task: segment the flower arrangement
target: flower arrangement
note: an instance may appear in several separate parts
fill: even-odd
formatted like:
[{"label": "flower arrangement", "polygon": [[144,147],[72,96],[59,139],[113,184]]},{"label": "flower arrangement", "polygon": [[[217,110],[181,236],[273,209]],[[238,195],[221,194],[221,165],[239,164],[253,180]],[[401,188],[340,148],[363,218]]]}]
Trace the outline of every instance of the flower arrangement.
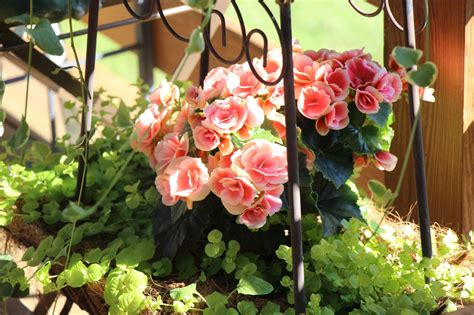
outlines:
[{"label": "flower arrangement", "polygon": [[[150,97],[150,105],[138,118],[134,127],[133,148],[145,154],[157,175],[155,184],[165,206],[186,205],[187,209],[192,209],[195,202],[203,201],[211,194],[217,196],[228,213],[237,217],[237,221],[252,229],[260,228],[285,205],[284,185],[287,181],[287,161],[286,156],[283,81],[275,86],[265,86],[253,74],[247,62],[226,68],[218,67],[209,72],[202,87],[190,86],[182,93],[177,85],[163,80]],[[331,50],[305,51],[295,43],[293,53],[296,104],[299,112],[298,123],[301,132],[299,150],[304,160],[302,172],[311,177],[326,181],[323,186],[332,185],[331,190],[348,192],[344,185],[356,168],[372,160],[379,169],[393,171],[398,159],[388,151],[391,139],[391,103],[399,99],[403,86],[399,72],[391,72],[372,60],[371,55],[359,49],[339,53]],[[258,72],[267,81],[274,80],[282,70],[281,48],[268,53],[265,67],[262,58],[252,61]],[[313,180],[308,186],[314,199],[321,198],[321,190]],[[358,208],[353,199],[352,208]],[[318,204],[312,200],[313,208]],[[337,204],[332,209],[337,212]]]}]

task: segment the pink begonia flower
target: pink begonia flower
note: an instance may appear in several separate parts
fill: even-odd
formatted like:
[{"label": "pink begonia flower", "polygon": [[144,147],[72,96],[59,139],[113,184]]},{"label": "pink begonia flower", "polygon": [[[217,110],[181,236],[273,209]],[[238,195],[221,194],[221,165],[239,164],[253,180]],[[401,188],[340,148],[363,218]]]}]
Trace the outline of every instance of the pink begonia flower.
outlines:
[{"label": "pink begonia flower", "polygon": [[214,169],[219,168],[230,168],[232,164],[231,158],[232,154],[224,155],[226,156],[222,155],[219,151],[214,155],[209,155],[207,165],[209,172],[212,172]]},{"label": "pink begonia flower", "polygon": [[244,210],[252,204],[257,193],[255,188],[249,179],[243,176],[239,176],[230,168],[216,168],[211,174],[209,181],[209,185],[212,192],[221,199],[224,206],[228,212],[234,215],[241,214]]},{"label": "pink begonia flower", "polygon": [[342,102],[337,102],[332,105],[330,110],[324,118],[326,124],[330,129],[335,130],[340,130],[346,127],[349,123],[349,119],[348,115],[349,113],[348,106],[346,102],[340,101]]},{"label": "pink begonia flower", "polygon": [[179,200],[184,200],[187,204],[188,208],[192,209],[192,203],[196,201],[200,201],[206,198],[210,191],[208,183],[209,177],[208,170],[200,158],[194,158],[187,156],[174,159],[168,166],[161,175],[158,176],[155,182],[158,190],[162,196],[162,200],[165,205],[170,206],[174,204]]},{"label": "pink begonia flower", "polygon": [[375,160],[374,163],[375,165],[379,170],[392,171],[395,169],[398,159],[397,157],[389,152],[385,151],[378,151],[374,156]]},{"label": "pink begonia flower", "polygon": [[[284,92],[284,87],[283,83],[280,83],[274,87],[271,91],[270,98],[269,96],[268,102],[277,110],[278,110],[283,106],[285,105]],[[265,112],[266,115],[269,112]]]},{"label": "pink begonia flower", "polygon": [[245,100],[237,97],[229,97],[225,99],[217,99],[206,107],[204,111],[206,118],[201,124],[205,127],[216,131],[221,134],[227,134],[238,131],[244,124],[247,118],[247,106]]},{"label": "pink begonia flower", "polygon": [[279,211],[282,205],[282,201],[280,197],[284,189],[283,185],[278,185],[269,190],[265,191],[261,193],[251,206],[245,209],[239,217],[239,223],[243,224],[252,229],[257,229],[262,227],[266,222],[267,216],[272,215]]},{"label": "pink begonia flower", "polygon": [[174,102],[178,102],[180,94],[179,89],[176,85],[163,79],[157,89],[154,90],[150,96],[150,100],[152,104],[167,106]]},{"label": "pink begonia flower", "polygon": [[189,120],[189,118],[192,114],[194,110],[188,103],[184,103],[181,108],[177,116],[174,116],[175,119],[167,122],[172,126],[172,132],[179,133],[184,133],[185,130]]},{"label": "pink begonia flower", "polygon": [[330,59],[331,57],[335,52],[334,50],[331,50],[323,48],[324,49],[317,50],[319,51],[309,50],[305,51],[304,54],[309,57],[314,61],[321,62]]},{"label": "pink begonia flower", "polygon": [[319,118],[321,119],[317,119],[315,123],[315,128],[318,133],[323,136],[327,135],[328,134],[330,130],[326,123],[326,122],[325,118]]},{"label": "pink begonia flower", "polygon": [[372,60],[372,56],[369,54],[364,52],[363,49],[352,49],[354,50],[350,50],[340,53],[334,52],[330,54],[329,58],[335,59],[343,65],[349,60],[355,58],[360,58],[368,60]]},{"label": "pink begonia flower", "polygon": [[293,58],[294,68],[295,91],[295,95],[298,96],[300,90],[304,87],[310,86],[316,79],[318,71],[320,67],[319,63],[314,61],[309,57],[303,54],[294,54]]},{"label": "pink begonia flower", "polygon": [[156,146],[154,151],[154,155],[156,162],[155,169],[159,172],[163,171],[170,163],[174,159],[185,156],[187,155],[189,148],[189,138],[187,132],[179,139],[179,133],[170,133],[165,136],[162,140],[158,142]]},{"label": "pink begonia flower", "polygon": [[383,101],[383,97],[379,91],[371,86],[369,86],[362,90],[357,89],[355,97],[355,103],[360,112],[367,114],[373,114],[378,112],[380,107],[379,108],[379,103]]},{"label": "pink begonia flower", "polygon": [[267,57],[267,63],[266,67],[263,67],[263,56],[260,60],[260,63],[265,74],[264,79],[268,81],[273,81],[277,79],[280,75],[282,70],[283,63],[283,59],[281,49],[273,49],[268,52]]},{"label": "pink begonia flower", "polygon": [[326,84],[333,90],[334,94],[333,101],[343,101],[349,95],[350,79],[348,74],[346,70],[338,68],[334,71],[327,74],[324,79]]},{"label": "pink begonia flower", "polygon": [[252,205],[244,210],[242,214],[239,217],[239,223],[245,225],[249,228],[254,229],[258,229],[262,227],[266,223],[266,219],[269,213],[268,206],[262,201],[263,197],[261,197]]},{"label": "pink begonia flower", "polygon": [[368,166],[369,160],[368,156],[366,155],[354,155],[353,157],[354,163],[354,167],[357,168],[362,168]]},{"label": "pink begonia flower", "polygon": [[258,190],[263,190],[268,189],[274,186],[286,183],[288,179],[287,166],[286,147],[266,140],[258,139],[247,142],[239,151],[237,151],[232,155],[233,169],[238,173],[242,171],[248,175]]},{"label": "pink begonia flower", "polygon": [[200,109],[204,108],[206,104],[206,100],[204,96],[204,92],[201,87],[191,86],[186,90],[185,97],[186,102],[190,104],[192,106]]},{"label": "pink begonia flower", "polygon": [[218,67],[211,70],[207,75],[203,83],[204,99],[209,100],[217,97],[222,96],[227,94],[226,87],[226,77],[229,72],[226,68]]},{"label": "pink begonia flower", "polygon": [[220,153],[224,156],[230,155],[230,154],[234,152],[234,146],[229,136],[226,135],[221,137],[221,141],[219,145],[218,146]]},{"label": "pink begonia flower", "polygon": [[263,110],[255,98],[251,96],[250,96],[246,98],[247,112],[247,116],[246,120],[244,124],[249,128],[258,127],[263,124],[265,117]]},{"label": "pink begonia flower", "polygon": [[386,70],[375,63],[369,60],[360,57],[356,57],[351,59],[346,62],[346,66],[351,83],[351,87],[361,89],[365,87],[370,85],[374,85],[386,74]]},{"label": "pink begonia flower", "polygon": [[151,167],[155,167],[156,162],[153,155],[156,138],[163,133],[163,126],[171,113],[171,109],[167,108],[161,112],[159,109],[157,104],[151,104],[138,118],[135,123],[133,131],[133,136],[131,144],[132,148],[145,154],[150,160]]},{"label": "pink begonia flower", "polygon": [[256,96],[259,92],[259,91],[263,86],[262,84],[252,72],[247,62],[243,64],[235,64],[229,68],[229,72],[226,78],[226,86],[230,94],[241,98],[245,98],[249,96]]},{"label": "pink begonia flower", "polygon": [[379,81],[376,86],[377,90],[381,93],[385,101],[391,103],[397,101],[400,96],[402,89],[402,83],[399,75],[392,73],[387,73]]},{"label": "pink begonia flower", "polygon": [[283,204],[283,203],[280,197],[283,193],[284,189],[284,185],[278,185],[273,187],[269,190],[264,191],[263,193],[263,197],[262,202],[266,205],[268,212],[270,216],[274,214],[280,210]]},{"label": "pink begonia flower", "polygon": [[286,138],[286,127],[285,116],[275,110],[274,110],[267,115],[267,119],[271,121],[274,128],[280,138],[282,139]]},{"label": "pink begonia flower", "polygon": [[306,156],[305,162],[306,166],[306,168],[310,171],[314,169],[314,162],[316,158],[314,151],[305,146],[299,146],[298,149],[301,152]]},{"label": "pink begonia flower", "polygon": [[297,106],[301,114],[306,117],[314,120],[319,118],[325,115],[328,111],[330,109],[331,97],[326,90],[318,86],[310,86],[302,89],[297,102]]},{"label": "pink begonia flower", "polygon": [[199,125],[192,129],[193,139],[194,139],[194,143],[197,149],[204,151],[210,151],[218,147],[220,143],[220,135],[215,131]]}]

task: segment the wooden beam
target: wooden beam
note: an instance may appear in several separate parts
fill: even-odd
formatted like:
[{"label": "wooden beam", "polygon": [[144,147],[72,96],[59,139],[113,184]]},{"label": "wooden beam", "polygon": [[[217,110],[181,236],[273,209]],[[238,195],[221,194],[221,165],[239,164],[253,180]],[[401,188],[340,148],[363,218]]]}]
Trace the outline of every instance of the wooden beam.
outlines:
[{"label": "wooden beam", "polygon": [[[457,0],[455,5],[450,1],[430,0],[430,26],[429,33],[420,34],[417,39],[419,48],[425,50],[425,45],[429,44],[430,59],[439,66],[439,74],[435,87],[436,104],[422,103],[422,119],[424,135],[429,202],[432,220],[460,231],[465,231],[474,228],[474,214],[469,212],[474,208],[472,188],[472,159],[473,141],[472,130],[474,85],[471,77],[474,47],[472,25],[472,0]],[[396,119],[393,152],[402,158],[406,149],[411,127],[407,103],[402,101],[394,105]],[[399,198],[396,203],[396,209],[405,214],[416,201],[415,184],[413,166],[411,161]],[[385,55],[389,54],[394,46],[403,44],[403,34],[394,27],[386,15],[385,20]],[[386,174],[386,181],[389,187],[394,188],[398,179],[400,167],[397,171]],[[415,10],[418,24],[423,16],[422,1],[415,1]],[[392,10],[401,22],[401,2],[392,5]]]}]

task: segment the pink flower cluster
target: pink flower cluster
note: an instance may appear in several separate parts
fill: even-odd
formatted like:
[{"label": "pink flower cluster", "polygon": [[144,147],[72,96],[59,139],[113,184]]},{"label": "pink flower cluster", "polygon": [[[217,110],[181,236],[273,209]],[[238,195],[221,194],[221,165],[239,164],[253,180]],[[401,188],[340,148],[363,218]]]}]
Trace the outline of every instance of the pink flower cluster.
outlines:
[{"label": "pink flower cluster", "polygon": [[315,121],[315,129],[321,135],[326,135],[331,130],[341,130],[349,125],[349,117],[348,102],[354,100],[355,104],[359,111],[365,114],[374,114],[378,112],[381,102],[393,102],[398,99],[402,90],[402,83],[398,74],[389,72],[371,59],[371,55],[365,53],[359,49],[339,53],[324,49],[317,51],[294,51],[295,90],[299,112],[304,116]]},{"label": "pink flower cluster", "polygon": [[[285,136],[285,120],[280,108],[285,105],[283,82],[275,86],[265,86],[253,74],[247,62],[226,68],[219,67],[211,70],[205,79],[202,87],[189,87],[183,94],[175,84],[163,81],[150,97],[151,105],[136,119],[132,148],[145,154],[157,175],[155,183],[164,204],[171,206],[182,200],[191,210],[194,202],[204,200],[211,192],[220,198],[225,209],[231,214],[238,216],[238,221],[252,228],[261,228],[269,217],[282,208],[281,198],[287,178],[287,165],[286,148],[282,144],[254,137],[256,131],[263,128],[264,121],[283,140]],[[315,121],[316,132],[324,136],[331,130],[341,130],[349,124],[348,103],[353,98],[357,107],[363,114],[377,113],[381,101],[391,102],[398,99],[402,86],[399,76],[386,71],[361,50],[355,50],[342,53],[326,50],[304,52],[296,44],[293,50],[295,90],[299,112],[305,117]],[[281,49],[269,51],[266,67],[261,59],[255,59],[253,63],[260,75],[267,80],[276,80],[282,69]],[[317,153],[301,146],[301,151],[306,155],[309,168]]]}]

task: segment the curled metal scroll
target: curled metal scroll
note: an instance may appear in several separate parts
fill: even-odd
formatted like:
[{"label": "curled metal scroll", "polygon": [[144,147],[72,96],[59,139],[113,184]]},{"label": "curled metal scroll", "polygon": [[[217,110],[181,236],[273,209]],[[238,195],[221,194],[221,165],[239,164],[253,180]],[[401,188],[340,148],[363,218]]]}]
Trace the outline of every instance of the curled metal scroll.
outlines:
[{"label": "curled metal scroll", "polygon": [[[353,0],[348,0],[349,3],[354,10],[361,15],[367,17],[374,17],[378,15],[382,12],[385,11],[393,25],[400,31],[404,31],[403,27],[398,21],[395,17],[391,9],[390,0],[380,0],[380,3],[374,11],[370,12],[365,11],[358,6]],[[421,33],[427,26],[429,18],[429,7],[428,0],[423,0],[423,10],[424,12],[423,23],[416,28],[415,33]]]},{"label": "curled metal scroll", "polygon": [[[264,84],[271,86],[276,85],[283,80],[287,67],[288,59],[292,56],[286,56],[286,50],[282,48],[282,66],[280,75],[274,81],[269,81],[262,77],[253,63],[250,51],[250,44],[252,36],[257,34],[263,39],[263,66],[266,68],[269,49],[268,48],[268,39],[264,31],[258,28],[252,29],[247,33],[243,17],[236,0],[230,0],[232,6],[237,16],[241,33],[241,46],[240,50],[234,57],[228,58],[219,53],[214,46],[208,33],[204,31],[204,38],[206,45],[213,56],[221,62],[228,65],[237,63],[245,56],[249,65],[250,69],[257,79]],[[142,14],[136,12],[130,5],[127,0],[123,0],[123,3],[129,13],[134,17],[140,20],[149,20],[153,15],[158,14],[163,22],[166,29],[177,39],[184,42],[189,42],[189,38],[181,35],[171,26],[165,15],[161,4],[161,0],[151,0],[150,4],[146,13]],[[280,27],[277,21],[268,7],[263,0],[258,0],[258,2],[263,8],[271,20],[274,27],[278,35],[281,47],[284,48],[285,45]],[[212,10],[212,14],[218,17],[221,25],[221,43],[223,47],[227,47],[226,20],[224,14],[217,10]]]}]

